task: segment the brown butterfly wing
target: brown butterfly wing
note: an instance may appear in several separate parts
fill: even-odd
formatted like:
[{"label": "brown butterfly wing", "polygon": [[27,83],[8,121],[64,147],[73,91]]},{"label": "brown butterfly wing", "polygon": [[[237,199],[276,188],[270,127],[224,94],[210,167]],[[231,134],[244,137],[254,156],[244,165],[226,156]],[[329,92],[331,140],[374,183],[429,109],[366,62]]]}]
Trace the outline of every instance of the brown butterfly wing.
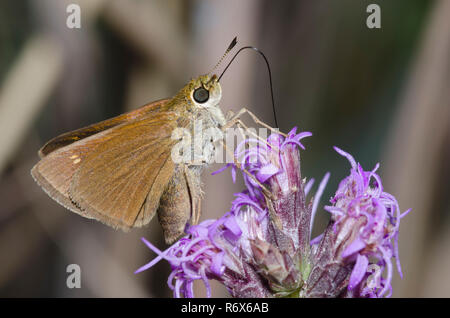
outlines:
[{"label": "brown butterfly wing", "polygon": [[79,167],[79,163],[87,157],[100,143],[104,142],[113,136],[112,131],[116,126],[121,125],[134,120],[138,120],[143,117],[159,111],[162,106],[166,104],[169,99],[166,99],[150,103],[138,109],[86,127],[57,136],[48,142],[40,149],[39,154],[41,158],[47,158],[38,162],[31,171],[33,177],[49,196],[68,209],[85,217],[93,218],[81,210],[71,200],[68,195],[68,191],[74,174]]},{"label": "brown butterfly wing", "polygon": [[87,215],[85,211],[79,209],[71,200],[69,196],[69,190],[73,176],[80,166],[80,162],[86,158],[99,145],[113,136],[111,130],[106,130],[87,138],[77,141],[70,145],[53,151],[44,157],[32,168],[31,173],[36,182],[40,185],[49,196],[68,209],[85,217],[92,218],[91,216]]},{"label": "brown butterfly wing", "polygon": [[[40,152],[42,159],[33,168],[31,172],[36,181],[48,195],[70,210],[85,217],[97,219],[111,226],[126,229],[147,224],[154,215],[159,203],[159,199],[173,172],[173,162],[169,157],[173,142],[170,137],[178,119],[180,125],[187,122],[180,119],[175,113],[159,111],[169,100],[162,100],[147,105],[129,113],[56,137],[45,145]],[[100,203],[85,191],[96,193],[116,194],[113,186],[121,187],[120,180],[129,182],[116,196],[121,203],[113,207]],[[101,167],[101,162],[94,161],[112,157],[123,162],[115,167],[119,169],[136,168],[118,179],[112,180],[107,167]],[[142,188],[131,190],[135,184],[142,184]],[[120,201],[124,193],[128,195],[128,200]],[[98,188],[89,187],[91,180]],[[139,162],[145,166],[140,171]],[[143,163],[139,160],[150,160]],[[148,156],[151,152],[154,156]],[[109,199],[114,200],[114,196]]]},{"label": "brown butterfly wing", "polygon": [[146,116],[159,111],[161,107],[167,103],[170,99],[164,99],[150,103],[130,112],[118,116],[72,131],[60,135],[47,142],[39,151],[39,156],[42,158],[56,150],[83,139],[120,125]]},{"label": "brown butterfly wing", "polygon": [[171,158],[172,147],[176,141],[171,139],[172,132],[177,126],[178,114],[171,112],[162,112],[128,124],[115,127],[109,135],[107,140],[102,142],[87,156],[79,161],[80,166],[74,174],[68,191],[68,195],[71,201],[84,213],[111,226],[126,230],[131,227],[145,225],[150,221],[159,205],[159,200],[174,171],[174,164]]}]

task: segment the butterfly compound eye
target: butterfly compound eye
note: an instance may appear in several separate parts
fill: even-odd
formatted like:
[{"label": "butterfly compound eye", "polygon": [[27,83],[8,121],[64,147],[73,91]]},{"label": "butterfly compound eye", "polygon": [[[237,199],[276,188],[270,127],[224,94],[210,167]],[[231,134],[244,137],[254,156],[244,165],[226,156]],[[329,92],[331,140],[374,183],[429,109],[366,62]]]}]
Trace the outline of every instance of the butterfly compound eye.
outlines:
[{"label": "butterfly compound eye", "polygon": [[204,103],[208,101],[209,97],[209,91],[203,87],[202,87],[195,89],[193,96],[195,101],[198,103]]}]

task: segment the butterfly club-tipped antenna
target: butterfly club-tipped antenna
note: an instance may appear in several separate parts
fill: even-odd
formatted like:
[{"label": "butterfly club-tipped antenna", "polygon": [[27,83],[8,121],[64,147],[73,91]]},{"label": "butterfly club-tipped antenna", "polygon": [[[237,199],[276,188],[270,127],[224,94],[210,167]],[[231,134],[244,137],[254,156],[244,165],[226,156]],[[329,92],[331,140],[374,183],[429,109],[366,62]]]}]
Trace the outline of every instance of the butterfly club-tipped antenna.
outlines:
[{"label": "butterfly club-tipped antenna", "polygon": [[237,37],[234,37],[234,38],[229,45],[225,52],[222,56],[217,63],[209,73],[210,74],[221,64],[224,59],[228,54],[235,46],[237,43]]},{"label": "butterfly club-tipped antenna", "polygon": [[[274,98],[272,79],[272,75],[270,66],[268,60],[262,51],[255,47],[251,46],[244,46],[237,51],[226,66],[219,77],[218,76],[218,81],[221,81],[220,80],[229,67],[238,55],[243,51],[247,49],[250,49],[260,54],[263,58],[266,64],[268,72],[271,95],[272,106],[273,110],[273,114],[276,127],[280,127],[278,125],[276,114]],[[235,38],[232,43],[233,45],[232,47],[230,43],[230,45],[231,49],[237,42],[233,42],[237,39]],[[226,55],[226,54],[221,58],[221,59],[216,67],[217,67]],[[228,53],[230,49],[225,52]]]}]

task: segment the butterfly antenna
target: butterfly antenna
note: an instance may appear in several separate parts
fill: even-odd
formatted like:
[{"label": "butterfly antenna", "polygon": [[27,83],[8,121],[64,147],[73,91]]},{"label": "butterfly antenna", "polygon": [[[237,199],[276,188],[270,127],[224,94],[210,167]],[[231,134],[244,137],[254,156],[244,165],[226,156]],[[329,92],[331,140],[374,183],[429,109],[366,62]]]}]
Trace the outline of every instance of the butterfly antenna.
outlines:
[{"label": "butterfly antenna", "polygon": [[272,106],[273,110],[273,114],[276,127],[280,127],[278,125],[275,108],[274,96],[273,91],[272,76],[270,66],[268,60],[262,51],[255,47],[250,46],[246,46],[241,48],[235,53],[235,54],[222,72],[220,76],[218,77],[218,81],[219,81],[232,63],[239,53],[243,51],[243,50],[250,49],[257,52],[258,53],[263,57],[267,67],[269,77],[269,81],[271,93]]},{"label": "butterfly antenna", "polygon": [[209,73],[210,74],[219,66],[230,51],[234,48],[237,43],[237,37],[233,37],[235,38],[233,39],[223,55],[214,67]]}]

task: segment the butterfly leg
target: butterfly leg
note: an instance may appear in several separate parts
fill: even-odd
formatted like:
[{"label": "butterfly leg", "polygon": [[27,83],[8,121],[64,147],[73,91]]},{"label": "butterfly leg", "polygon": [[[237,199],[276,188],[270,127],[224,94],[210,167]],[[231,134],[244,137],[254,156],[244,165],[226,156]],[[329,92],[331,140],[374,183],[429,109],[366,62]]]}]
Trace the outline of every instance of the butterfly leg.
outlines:
[{"label": "butterfly leg", "polygon": [[239,112],[232,117],[225,126],[225,128],[230,127],[235,124],[234,121],[242,116],[246,113],[252,118],[255,123],[260,125],[264,127],[277,134],[280,134],[287,138],[286,134],[281,132],[277,129],[272,127],[265,123],[261,120],[254,114],[246,108],[242,108]]},{"label": "butterfly leg", "polygon": [[222,127],[222,131],[223,130],[225,134],[227,129],[235,125],[240,129],[240,131],[244,138],[246,138],[245,134],[242,131],[241,127],[245,129],[246,132],[254,137],[274,150],[279,152],[279,149],[273,145],[268,143],[266,139],[262,138],[250,129],[247,126],[240,118],[243,114],[247,113],[251,116],[255,123],[260,124],[274,133],[282,135],[286,137],[287,135],[281,132],[277,129],[271,127],[260,120],[251,112],[247,108],[243,108],[235,115],[231,110],[227,114],[227,124]]},{"label": "butterfly leg", "polygon": [[250,129],[249,128],[248,126],[244,124],[240,118],[237,118],[233,120],[234,122],[233,124],[237,126],[243,137],[246,138],[246,134],[243,131],[247,132],[250,135],[254,137],[263,143],[267,146],[271,148],[279,153],[281,151],[275,145],[268,143],[266,139],[262,138]]}]

